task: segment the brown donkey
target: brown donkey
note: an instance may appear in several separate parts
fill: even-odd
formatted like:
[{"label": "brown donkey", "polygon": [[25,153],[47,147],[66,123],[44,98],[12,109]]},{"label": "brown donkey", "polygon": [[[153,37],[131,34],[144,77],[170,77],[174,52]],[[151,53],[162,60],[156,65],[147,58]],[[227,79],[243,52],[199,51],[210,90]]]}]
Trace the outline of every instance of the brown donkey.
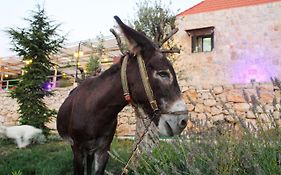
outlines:
[{"label": "brown donkey", "polygon": [[[91,77],[82,82],[78,87],[73,90],[60,107],[57,118],[57,128],[60,136],[69,141],[71,145],[74,157],[74,175],[83,175],[85,166],[87,169],[87,175],[91,174],[93,160],[95,167],[94,171],[96,175],[103,174],[109,157],[108,153],[116,129],[117,121],[117,114],[127,105],[129,100],[141,110],[158,126],[160,134],[170,136],[179,135],[186,126],[187,120],[187,109],[181,94],[174,69],[166,57],[154,43],[145,36],[124,24],[116,15],[115,19],[129,43],[130,53],[113,66],[97,77]],[[121,77],[121,67],[126,58],[127,64],[123,67],[126,67],[125,75],[126,83],[122,88]],[[139,67],[141,63],[143,70]],[[128,93],[123,91],[127,89]]]}]

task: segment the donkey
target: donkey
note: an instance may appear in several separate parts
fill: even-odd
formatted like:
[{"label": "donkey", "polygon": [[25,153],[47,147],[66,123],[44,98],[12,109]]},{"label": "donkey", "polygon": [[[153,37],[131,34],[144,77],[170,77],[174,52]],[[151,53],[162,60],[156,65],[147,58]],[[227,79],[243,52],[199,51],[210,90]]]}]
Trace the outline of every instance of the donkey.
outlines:
[{"label": "donkey", "polygon": [[[129,44],[129,53],[117,63],[97,77],[90,77],[82,82],[78,87],[72,91],[61,106],[58,113],[57,120],[57,128],[60,136],[70,142],[74,157],[74,175],[83,175],[86,167],[87,175],[91,174],[93,160],[95,167],[94,171],[96,175],[103,174],[109,157],[108,153],[117,125],[117,114],[130,102],[134,104],[138,109],[142,111],[158,126],[160,134],[168,136],[179,135],[187,125],[187,109],[180,90],[173,67],[166,57],[154,43],[144,35],[127,26],[115,15],[115,19]],[[141,58],[145,68],[146,78],[150,90],[153,96],[153,101],[149,100],[143,81],[141,75],[138,65],[137,57]],[[121,66],[127,56],[126,79],[128,92],[124,92],[121,81]]]}]

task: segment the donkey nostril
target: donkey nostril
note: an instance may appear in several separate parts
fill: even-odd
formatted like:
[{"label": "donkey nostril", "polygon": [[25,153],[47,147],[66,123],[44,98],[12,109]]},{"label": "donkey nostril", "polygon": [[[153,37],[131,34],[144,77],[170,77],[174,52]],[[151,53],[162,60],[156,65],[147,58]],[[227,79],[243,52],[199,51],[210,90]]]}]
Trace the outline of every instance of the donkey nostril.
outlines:
[{"label": "donkey nostril", "polygon": [[179,122],[179,125],[181,128],[185,128],[187,124],[187,121],[184,119],[183,119]]}]

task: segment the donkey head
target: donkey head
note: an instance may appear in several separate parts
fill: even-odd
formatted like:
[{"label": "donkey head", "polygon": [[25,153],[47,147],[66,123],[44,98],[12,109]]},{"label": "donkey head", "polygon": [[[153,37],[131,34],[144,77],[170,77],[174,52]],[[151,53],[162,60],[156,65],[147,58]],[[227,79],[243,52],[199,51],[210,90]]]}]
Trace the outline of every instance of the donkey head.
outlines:
[{"label": "donkey head", "polygon": [[[175,72],[171,64],[165,55],[160,51],[159,47],[144,35],[142,33],[138,32],[124,24],[116,15],[115,18],[129,44],[129,49],[132,54],[129,61],[127,70],[128,82],[131,96],[134,103],[138,105],[153,121],[159,127],[160,134],[170,136],[177,135],[181,133],[186,126],[187,122],[187,108],[180,91]],[[144,61],[150,85],[161,114],[156,117],[152,117],[154,113],[151,107],[144,89],[144,86],[140,77],[140,72],[137,65],[137,55],[142,57]]]}]

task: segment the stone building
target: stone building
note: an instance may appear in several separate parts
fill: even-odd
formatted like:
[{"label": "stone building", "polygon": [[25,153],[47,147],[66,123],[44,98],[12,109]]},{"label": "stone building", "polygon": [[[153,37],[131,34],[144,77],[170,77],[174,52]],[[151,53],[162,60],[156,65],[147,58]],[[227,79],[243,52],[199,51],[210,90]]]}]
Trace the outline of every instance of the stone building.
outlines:
[{"label": "stone building", "polygon": [[[176,22],[179,30],[174,37],[175,41],[181,46],[181,52],[176,60],[174,64],[187,105],[191,121],[204,121],[208,126],[212,127],[217,121],[229,123],[235,125],[239,124],[237,117],[247,125],[255,126],[258,121],[270,125],[270,118],[274,119],[276,123],[281,124],[280,113],[280,89],[271,83],[271,77],[281,78],[281,47],[280,43],[281,35],[281,0],[205,0],[200,3],[178,14],[176,18]],[[254,98],[261,102],[261,108],[255,114],[253,113],[254,105],[253,100]],[[189,128],[193,127],[194,122],[190,122]]]},{"label": "stone building", "polygon": [[270,77],[281,77],[281,71],[280,67],[281,63],[281,46],[280,42],[281,38],[281,0],[205,0],[200,3],[178,14],[176,20],[179,30],[174,39],[181,45],[182,49],[181,53],[176,63],[176,69],[178,70],[180,78],[186,81],[188,85],[200,85],[205,84],[212,85],[237,84],[243,84],[253,82],[266,82],[270,81]]}]

